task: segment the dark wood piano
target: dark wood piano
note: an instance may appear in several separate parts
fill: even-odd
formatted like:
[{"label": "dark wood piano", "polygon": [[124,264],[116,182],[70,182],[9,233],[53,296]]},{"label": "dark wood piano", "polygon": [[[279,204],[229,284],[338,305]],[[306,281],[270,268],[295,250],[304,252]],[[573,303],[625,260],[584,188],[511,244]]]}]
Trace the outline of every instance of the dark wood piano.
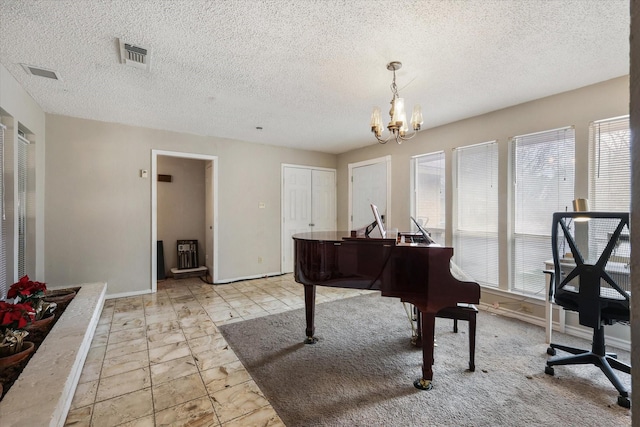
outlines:
[{"label": "dark wood piano", "polygon": [[416,307],[420,311],[419,332],[422,336],[423,363],[422,377],[414,382],[415,387],[425,390],[431,389],[433,376],[432,366],[434,359],[434,326],[437,313],[444,309],[455,306],[459,303],[478,304],[480,297],[480,287],[477,283],[457,280],[451,273],[450,262],[454,248],[420,243],[399,243],[394,239],[359,238],[351,237],[351,233],[335,231],[294,234],[294,270],[295,280],[304,285],[306,317],[306,343],[315,343],[314,322],[316,286],[327,286],[345,288],[380,290],[382,296],[395,297]]}]

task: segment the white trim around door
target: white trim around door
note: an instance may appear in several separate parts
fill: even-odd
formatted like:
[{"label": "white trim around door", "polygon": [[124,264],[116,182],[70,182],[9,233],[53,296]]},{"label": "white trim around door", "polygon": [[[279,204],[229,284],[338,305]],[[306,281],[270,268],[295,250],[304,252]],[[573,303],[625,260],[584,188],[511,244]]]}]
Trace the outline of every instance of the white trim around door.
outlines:
[{"label": "white trim around door", "polygon": [[157,156],[164,156],[195,159],[212,161],[213,167],[213,196],[212,200],[213,206],[213,265],[212,280],[215,284],[218,280],[218,222],[218,157],[210,155],[192,153],[157,150],[153,149],[151,152],[151,243],[151,288],[152,292],[157,292],[157,172]]}]

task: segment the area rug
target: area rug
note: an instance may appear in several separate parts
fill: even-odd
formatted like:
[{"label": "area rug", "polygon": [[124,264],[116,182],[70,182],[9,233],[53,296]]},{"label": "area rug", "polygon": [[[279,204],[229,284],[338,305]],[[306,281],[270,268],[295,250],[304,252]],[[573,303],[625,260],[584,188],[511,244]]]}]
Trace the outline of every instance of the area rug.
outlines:
[{"label": "area rug", "polygon": [[[631,411],[617,405],[617,392],[597,367],[588,366],[561,366],[555,368],[555,376],[545,375],[546,347],[543,329],[520,321],[481,311],[477,318],[476,372],[468,371],[468,332],[466,322],[460,322],[459,334],[453,333],[452,320],[437,318],[433,389],[429,391],[416,390],[411,383],[421,375],[422,352],[410,344],[411,328],[400,300],[372,294],[316,305],[316,335],[320,340],[314,345],[303,345],[305,322],[303,309],[268,316],[222,326],[222,333],[283,421],[288,427],[301,426],[530,426],[534,425],[631,426]],[[585,340],[554,332],[554,341],[575,345],[590,346]],[[619,351],[620,360],[629,361],[629,352]],[[624,383],[630,387],[630,375],[619,374]]]}]

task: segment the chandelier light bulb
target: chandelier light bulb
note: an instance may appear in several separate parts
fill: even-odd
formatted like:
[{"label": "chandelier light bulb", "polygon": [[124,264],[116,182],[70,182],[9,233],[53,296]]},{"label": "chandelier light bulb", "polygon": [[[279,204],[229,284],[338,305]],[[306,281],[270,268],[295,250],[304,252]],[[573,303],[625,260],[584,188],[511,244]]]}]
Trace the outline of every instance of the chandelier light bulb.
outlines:
[{"label": "chandelier light bulb", "polygon": [[380,109],[379,107],[374,107],[371,118],[371,131],[373,132],[378,136],[380,136],[382,132],[382,128],[383,128]]},{"label": "chandelier light bulb", "polygon": [[406,117],[404,105],[404,98],[396,98],[392,101],[393,103],[391,122],[400,129],[406,121]]},{"label": "chandelier light bulb", "polygon": [[413,111],[411,121],[412,127],[414,131],[419,131],[423,122],[422,110],[420,105],[415,105]]}]

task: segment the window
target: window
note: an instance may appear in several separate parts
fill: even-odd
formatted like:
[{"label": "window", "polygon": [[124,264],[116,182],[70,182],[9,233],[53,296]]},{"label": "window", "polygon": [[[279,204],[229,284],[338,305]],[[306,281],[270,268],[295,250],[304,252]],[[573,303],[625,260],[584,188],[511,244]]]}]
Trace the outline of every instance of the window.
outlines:
[{"label": "window", "polygon": [[424,226],[431,234],[433,239],[440,244],[444,244],[445,222],[445,165],[444,152],[439,152],[417,156],[413,158],[414,166],[414,179],[413,179],[415,203],[414,204],[414,218]]},{"label": "window", "polygon": [[0,223],[1,221],[0,230],[0,300],[6,299],[6,295],[8,290],[7,283],[6,262],[7,264],[6,249],[6,243],[7,237],[4,200],[5,195],[4,192],[4,135],[6,127],[0,123]]},{"label": "window", "polygon": [[497,287],[499,282],[498,231],[498,145],[496,141],[484,143],[455,149],[456,183],[456,223],[453,232],[454,236],[454,254],[456,263],[469,275],[476,281],[485,285]]},{"label": "window", "polygon": [[543,270],[545,261],[552,259],[551,246],[551,225],[553,212],[571,210],[574,191],[574,150],[575,142],[574,129],[571,127],[515,137],[511,140],[513,191],[513,213],[511,247],[511,290],[523,293],[538,294],[543,292],[545,285]]},{"label": "window", "polygon": [[591,210],[596,211],[630,212],[631,202],[631,174],[630,151],[630,137],[629,118],[627,116],[594,122],[590,125],[589,164],[590,193],[589,198]]},{"label": "window", "polygon": [[18,278],[23,277],[26,273],[27,243],[27,199],[28,153],[29,141],[19,133],[18,138],[18,196],[17,200],[18,210]]}]

